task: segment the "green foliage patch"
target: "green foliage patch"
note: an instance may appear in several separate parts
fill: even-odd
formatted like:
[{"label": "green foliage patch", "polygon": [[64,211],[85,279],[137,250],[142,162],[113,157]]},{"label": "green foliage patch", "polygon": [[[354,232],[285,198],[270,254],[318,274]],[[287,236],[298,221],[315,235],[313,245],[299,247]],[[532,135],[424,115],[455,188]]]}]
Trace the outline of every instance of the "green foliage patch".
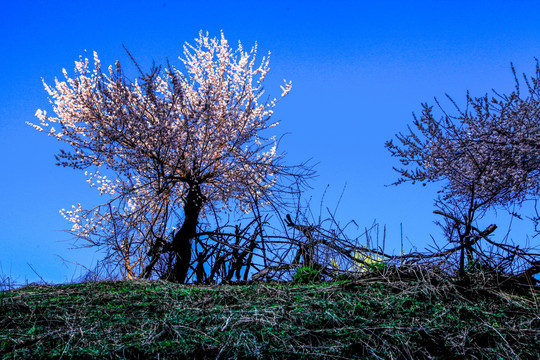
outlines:
[{"label": "green foliage patch", "polygon": [[293,282],[303,284],[317,283],[322,281],[323,279],[321,272],[317,269],[307,266],[299,266],[296,270],[293,276]]}]

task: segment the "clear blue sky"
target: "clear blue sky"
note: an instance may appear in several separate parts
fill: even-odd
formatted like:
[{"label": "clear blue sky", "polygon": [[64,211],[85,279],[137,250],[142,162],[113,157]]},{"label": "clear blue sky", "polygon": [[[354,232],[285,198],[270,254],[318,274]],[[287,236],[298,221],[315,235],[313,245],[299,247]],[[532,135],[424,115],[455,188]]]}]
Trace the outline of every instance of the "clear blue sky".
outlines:
[{"label": "clear blue sky", "polygon": [[[40,280],[28,264],[48,282],[67,282],[81,273],[79,269],[62,261],[60,257],[90,266],[99,258],[93,251],[70,251],[71,236],[61,231],[70,227],[57,211],[77,203],[92,204],[99,200],[96,191],[87,187],[82,174],[55,166],[54,156],[61,144],[32,129],[24,122],[33,121],[36,108],[50,109],[40,78],[52,83],[65,67],[72,72],[74,62],[85,50],[98,52],[104,66],[119,60],[129,63],[121,44],[126,45],[146,70],[154,59],[158,64],[181,55],[184,41],[192,42],[202,28],[217,37],[221,29],[232,44],[240,39],[246,48],[258,42],[261,54],[272,51],[270,75],[266,83],[267,94],[277,96],[283,78],[293,81],[293,90],[276,108],[275,119],[281,121],[277,133],[290,133],[281,145],[291,164],[311,157],[316,163],[319,176],[311,185],[315,212],[327,183],[326,206],[334,207],[345,183],[346,191],[337,215],[342,222],[354,219],[362,228],[376,221],[387,226],[389,247],[399,247],[399,227],[403,223],[406,248],[425,246],[439,232],[434,225],[433,202],[436,189],[412,186],[384,187],[397,178],[391,167],[397,163],[384,147],[384,143],[412,122],[412,112],[419,112],[421,103],[449,93],[462,105],[468,89],[474,95],[482,95],[493,88],[509,93],[514,85],[509,62],[514,63],[518,71],[533,74],[535,57],[540,57],[540,1],[266,1],[113,1],[37,1],[2,1],[0,16],[0,149],[2,156],[0,184],[0,272],[20,282]],[[525,223],[522,231],[531,233],[531,224]],[[525,235],[516,232],[516,241]]]}]

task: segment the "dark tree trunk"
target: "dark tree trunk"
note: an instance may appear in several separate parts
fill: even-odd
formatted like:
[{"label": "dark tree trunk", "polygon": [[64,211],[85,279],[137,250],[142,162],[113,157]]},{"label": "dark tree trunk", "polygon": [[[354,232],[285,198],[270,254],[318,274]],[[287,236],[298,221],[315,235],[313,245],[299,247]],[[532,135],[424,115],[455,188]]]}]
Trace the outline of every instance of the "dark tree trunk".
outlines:
[{"label": "dark tree trunk", "polygon": [[201,192],[200,186],[196,183],[190,184],[184,208],[184,221],[182,227],[175,235],[172,242],[172,251],[176,259],[174,268],[170,274],[169,280],[181,283],[185,283],[191,259],[192,239],[196,236],[197,232],[198,218],[204,202],[204,198]]}]

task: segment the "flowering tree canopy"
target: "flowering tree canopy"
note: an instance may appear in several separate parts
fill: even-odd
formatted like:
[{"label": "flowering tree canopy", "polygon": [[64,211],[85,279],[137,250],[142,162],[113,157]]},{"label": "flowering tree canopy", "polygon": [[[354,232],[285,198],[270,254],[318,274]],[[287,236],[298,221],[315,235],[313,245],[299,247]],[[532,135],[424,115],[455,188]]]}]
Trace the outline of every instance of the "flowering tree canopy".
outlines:
[{"label": "flowering tree canopy", "polygon": [[398,157],[403,167],[396,170],[401,176],[395,184],[411,181],[425,183],[443,180],[442,195],[437,204],[445,211],[437,211],[453,221],[461,242],[461,249],[466,248],[472,257],[472,244],[495,230],[493,226],[481,232],[472,225],[475,218],[489,209],[498,206],[509,208],[526,200],[537,198],[540,190],[540,69],[537,63],[535,78],[524,77],[527,88],[526,93],[522,92],[516,77],[516,89],[509,95],[497,94],[475,98],[467,94],[467,104],[465,110],[460,110],[456,104],[457,115],[450,115],[438,104],[443,115],[439,120],[433,115],[433,107],[424,104],[421,117],[414,117],[413,127],[407,134],[397,133],[398,146],[391,141],[385,143],[392,155]]},{"label": "flowering tree canopy", "polygon": [[[161,254],[172,253],[176,264],[168,275],[169,279],[184,282],[189,268],[191,245],[200,218],[208,207],[219,210],[234,203],[247,212],[253,199],[267,199],[277,178],[283,171],[274,138],[264,138],[263,131],[276,125],[270,120],[276,101],[260,101],[264,91],[262,85],[269,68],[269,55],[256,64],[256,46],[246,53],[240,43],[234,51],[223,35],[219,38],[212,38],[201,32],[193,45],[186,44],[181,58],[184,72],[169,64],[165,70],[154,66],[151,72],[132,82],[127,79],[119,62],[103,71],[98,55],[94,51],[93,68],[86,57],[75,62],[75,76],[71,77],[63,70],[65,81],[55,80],[54,88],[44,83],[56,116],[49,116],[41,109],[35,113],[40,122],[31,126],[69,145],[70,151],[61,150],[57,157],[59,165],[87,170],[88,182],[111,200],[91,210],[85,210],[79,205],[63,213],[73,224],[73,232],[95,244],[112,246],[128,277],[149,276]],[[282,97],[289,92],[291,85],[287,82],[282,88]],[[170,242],[166,236],[182,224]]]}]

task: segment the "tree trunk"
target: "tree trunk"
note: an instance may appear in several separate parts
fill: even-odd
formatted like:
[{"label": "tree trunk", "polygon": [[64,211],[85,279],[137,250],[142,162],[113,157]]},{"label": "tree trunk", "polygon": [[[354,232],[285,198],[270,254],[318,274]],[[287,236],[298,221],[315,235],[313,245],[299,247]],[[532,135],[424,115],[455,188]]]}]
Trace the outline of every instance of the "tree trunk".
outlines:
[{"label": "tree trunk", "polygon": [[198,218],[204,202],[204,198],[201,192],[200,186],[196,183],[190,184],[184,208],[184,221],[182,227],[175,235],[172,242],[172,251],[175,255],[176,260],[174,266],[170,275],[169,280],[180,283],[185,283],[191,259],[192,239],[196,236],[197,232]]}]

